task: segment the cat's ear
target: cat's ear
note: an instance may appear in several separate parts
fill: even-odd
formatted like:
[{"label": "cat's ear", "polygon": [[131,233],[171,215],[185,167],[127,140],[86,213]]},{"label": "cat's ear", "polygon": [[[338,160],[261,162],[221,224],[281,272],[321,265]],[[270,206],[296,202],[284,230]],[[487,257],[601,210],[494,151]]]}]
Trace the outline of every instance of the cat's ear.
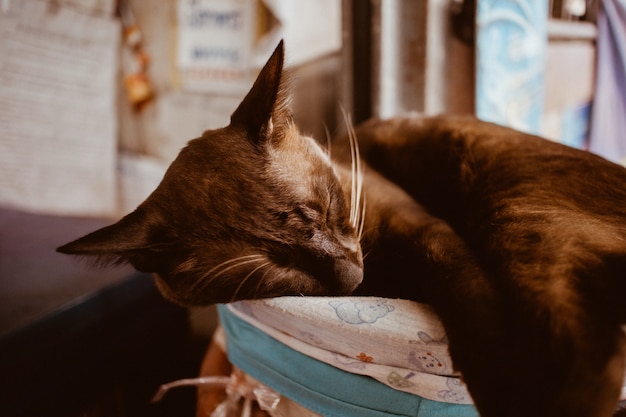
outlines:
[{"label": "cat's ear", "polygon": [[285,125],[289,112],[287,108],[288,96],[285,85],[283,72],[284,52],[284,43],[282,39],[259,74],[251,89],[231,116],[231,125],[244,128],[251,139],[259,141],[269,138],[275,129]]},{"label": "cat's ear", "polygon": [[92,256],[104,261],[117,259],[118,260],[130,260],[129,254],[150,246],[150,229],[148,225],[149,222],[144,211],[136,210],[123,218],[116,223],[97,230],[71,242],[57,248],[58,252],[66,254]]}]

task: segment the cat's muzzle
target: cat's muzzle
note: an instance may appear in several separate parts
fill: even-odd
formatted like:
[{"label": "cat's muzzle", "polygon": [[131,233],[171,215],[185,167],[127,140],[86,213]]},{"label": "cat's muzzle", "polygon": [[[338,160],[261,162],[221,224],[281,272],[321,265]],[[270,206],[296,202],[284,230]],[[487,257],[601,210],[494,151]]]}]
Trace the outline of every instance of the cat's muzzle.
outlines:
[{"label": "cat's muzzle", "polygon": [[363,279],[363,267],[351,260],[347,259],[338,259],[334,261],[334,279],[330,286],[331,291],[337,291],[337,295],[350,294],[360,285]]}]

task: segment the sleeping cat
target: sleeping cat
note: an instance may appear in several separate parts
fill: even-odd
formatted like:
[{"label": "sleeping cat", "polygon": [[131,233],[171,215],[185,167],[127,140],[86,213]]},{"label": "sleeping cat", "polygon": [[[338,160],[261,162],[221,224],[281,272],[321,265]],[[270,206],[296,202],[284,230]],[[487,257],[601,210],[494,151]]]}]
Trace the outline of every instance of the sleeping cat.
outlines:
[{"label": "sleeping cat", "polygon": [[335,141],[332,152],[324,151],[313,139],[300,133],[290,117],[281,42],[225,128],[205,132],[182,150],[155,191],[136,210],[117,222],[57,249],[63,253],[94,256],[103,262],[129,262],[140,271],[153,272],[164,296],[182,305],[205,304],[286,295],[333,295],[360,294],[406,298],[431,304],[442,320],[448,336],[452,358],[482,417],[575,416],[603,417],[614,413],[625,369],[626,343],[621,327],[626,320],[626,192],[626,170],[593,155],[468,117],[413,117],[369,121]]}]

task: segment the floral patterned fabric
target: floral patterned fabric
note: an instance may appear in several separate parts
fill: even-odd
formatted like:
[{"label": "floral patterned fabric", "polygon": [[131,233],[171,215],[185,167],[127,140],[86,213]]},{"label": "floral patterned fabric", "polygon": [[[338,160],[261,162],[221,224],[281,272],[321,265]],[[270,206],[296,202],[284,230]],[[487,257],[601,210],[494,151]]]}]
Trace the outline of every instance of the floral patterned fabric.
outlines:
[{"label": "floral patterned fabric", "polygon": [[411,393],[436,401],[457,404],[472,404],[471,399],[465,387],[453,370],[447,349],[447,340],[441,323],[429,307],[412,301],[369,297],[283,297],[273,299],[237,302],[228,306],[231,312],[289,347],[310,357],[351,373],[369,376],[395,389]]},{"label": "floral patterned fabric", "polygon": [[[398,391],[410,393],[435,402],[461,405],[473,403],[465,386],[453,369],[449,355],[446,336],[440,321],[429,306],[406,300],[366,297],[282,297],[272,299],[236,302],[223,307],[240,319],[299,353],[352,374],[368,376]],[[473,406],[454,409],[463,416],[476,415]],[[626,401],[626,378],[620,398]]]}]

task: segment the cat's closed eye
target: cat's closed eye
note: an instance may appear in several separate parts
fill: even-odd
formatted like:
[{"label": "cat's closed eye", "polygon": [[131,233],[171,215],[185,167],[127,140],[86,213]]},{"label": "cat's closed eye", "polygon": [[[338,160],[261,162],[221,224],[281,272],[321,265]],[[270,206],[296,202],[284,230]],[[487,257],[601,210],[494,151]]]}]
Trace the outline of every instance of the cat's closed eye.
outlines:
[{"label": "cat's closed eye", "polygon": [[307,204],[299,206],[295,209],[296,213],[304,220],[308,222],[315,223],[320,225],[326,222],[326,215],[325,211],[319,204],[315,203],[307,203]]},{"label": "cat's closed eye", "polygon": [[324,225],[327,221],[328,210],[325,210],[320,206],[316,204],[303,204],[288,210],[278,211],[273,215],[281,222],[286,223],[290,221],[319,226]]}]

